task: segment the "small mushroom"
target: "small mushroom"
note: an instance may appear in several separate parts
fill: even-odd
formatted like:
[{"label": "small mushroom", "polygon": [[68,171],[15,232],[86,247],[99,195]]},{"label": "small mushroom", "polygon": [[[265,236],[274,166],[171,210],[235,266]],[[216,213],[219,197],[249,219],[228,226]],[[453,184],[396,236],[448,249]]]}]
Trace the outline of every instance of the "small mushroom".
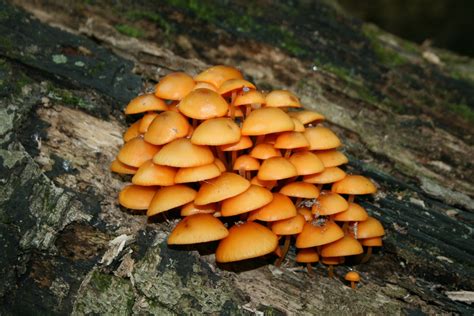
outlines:
[{"label": "small mushroom", "polygon": [[360,277],[359,273],[358,273],[354,271],[349,271],[345,276],[345,280],[351,282],[351,287],[352,289],[356,289],[356,282],[358,282],[360,281]]}]

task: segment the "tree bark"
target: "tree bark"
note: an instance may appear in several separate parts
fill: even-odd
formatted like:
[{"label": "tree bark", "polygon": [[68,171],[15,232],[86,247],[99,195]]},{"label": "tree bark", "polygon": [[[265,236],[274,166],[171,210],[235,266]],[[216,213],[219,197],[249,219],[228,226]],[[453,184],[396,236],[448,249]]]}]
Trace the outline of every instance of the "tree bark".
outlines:
[{"label": "tree bark", "polygon": [[[472,305],[451,299],[446,291],[474,291],[473,209],[473,151],[474,60],[432,48],[422,48],[347,17],[328,1],[290,6],[282,3],[247,5],[241,0],[226,6],[209,2],[167,1],[156,4],[137,4],[131,1],[15,1],[10,3],[0,0],[0,237],[4,250],[0,260],[0,313],[5,314],[229,314],[372,314],[446,313],[473,314]],[[329,125],[341,138],[350,161],[346,171],[367,175],[377,183],[380,192],[373,197],[357,199],[370,213],[383,222],[387,233],[383,245],[365,265],[347,264],[335,267],[335,278],[327,278],[324,266],[316,266],[313,277],[294,262],[294,248],[279,269],[265,259],[239,265],[217,265],[207,249],[179,249],[167,247],[166,238],[175,221],[148,220],[142,213],[133,213],[118,206],[117,193],[128,179],[110,173],[109,166],[122,143],[121,137],[128,123],[121,110],[138,92],[149,91],[159,78],[170,71],[184,71],[194,75],[209,65],[223,63],[238,66],[247,78],[266,89],[290,89],[298,95],[306,107],[325,114]],[[361,273],[362,281],[355,292],[342,279],[350,267]]]}]

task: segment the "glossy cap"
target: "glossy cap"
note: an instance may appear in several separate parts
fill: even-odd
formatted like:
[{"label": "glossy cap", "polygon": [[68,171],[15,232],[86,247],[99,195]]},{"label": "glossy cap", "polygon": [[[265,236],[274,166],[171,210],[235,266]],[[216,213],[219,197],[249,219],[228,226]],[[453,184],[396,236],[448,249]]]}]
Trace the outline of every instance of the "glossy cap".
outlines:
[{"label": "glossy cap", "polygon": [[268,143],[259,143],[261,144],[257,144],[251,151],[249,155],[255,158],[263,160],[266,159],[273,157],[281,157],[281,153],[280,150],[276,149],[272,144]]},{"label": "glossy cap", "polygon": [[175,184],[174,180],[176,173],[176,169],[171,167],[158,165],[154,164],[151,159],[142,164],[132,179],[132,183],[137,185],[146,186],[169,186]]},{"label": "glossy cap", "polygon": [[369,216],[366,221],[359,222],[357,223],[357,227],[355,237],[358,239],[363,239],[383,236],[385,233],[384,229],[382,225],[378,220],[374,218]]},{"label": "glossy cap", "polygon": [[308,151],[303,151],[294,153],[290,156],[289,160],[295,167],[297,171],[298,175],[309,175],[317,173],[321,173],[324,169],[324,165],[322,163],[316,155]]},{"label": "glossy cap", "polygon": [[118,173],[121,174],[134,174],[137,172],[138,168],[126,165],[127,164],[124,164],[118,160],[114,160],[111,164],[110,168],[112,172]]},{"label": "glossy cap", "polygon": [[292,111],[287,113],[292,117],[297,119],[304,125],[317,121],[322,121],[326,118],[321,114],[317,112],[308,110],[304,110],[300,111]]},{"label": "glossy cap", "polygon": [[183,217],[192,215],[197,214],[204,214],[202,213],[211,214],[215,212],[216,212],[216,204],[214,203],[203,205],[195,205],[194,202],[189,202],[188,204],[184,205],[181,209],[180,215]]},{"label": "glossy cap", "polygon": [[149,127],[152,122],[158,115],[158,113],[153,112],[149,112],[144,115],[140,121],[139,130],[140,133],[142,134],[146,133]]},{"label": "glossy cap", "polygon": [[322,226],[315,225],[311,222],[307,222],[304,224],[303,231],[297,236],[296,243],[296,248],[306,248],[318,246],[330,243],[342,238],[344,237],[344,233],[340,227],[332,221],[327,221]]},{"label": "glossy cap", "polygon": [[347,201],[343,197],[338,194],[326,191],[323,191],[312,208],[312,213],[318,216],[325,216],[343,212],[348,209],[349,205]]},{"label": "glossy cap", "polygon": [[182,100],[186,95],[192,91],[195,85],[194,79],[185,73],[181,72],[175,72],[167,75],[159,81],[159,82],[155,87],[155,95],[163,99],[170,100]]},{"label": "glossy cap", "polygon": [[348,163],[348,159],[343,153],[336,150],[325,150],[323,151],[319,151],[315,152],[316,156],[320,159],[325,167],[333,167],[340,166],[340,165]]},{"label": "glossy cap", "polygon": [[332,185],[332,191],[342,194],[358,195],[365,194],[370,194],[374,193],[378,190],[373,183],[367,178],[363,176],[357,175],[348,175],[343,179],[338,181]]},{"label": "glossy cap", "polygon": [[214,161],[214,157],[211,151],[207,146],[203,146],[192,144],[190,140],[185,138],[179,138],[163,146],[163,147],[153,158],[153,162],[157,164],[183,168],[186,167],[194,167],[209,164]]},{"label": "glossy cap", "polygon": [[239,194],[247,190],[250,186],[250,182],[244,178],[234,173],[224,172],[218,177],[205,182],[201,186],[194,202],[196,205],[200,205],[212,203],[224,200],[230,198]]},{"label": "glossy cap", "polygon": [[134,167],[139,167],[148,160],[152,159],[155,154],[160,150],[160,147],[148,143],[144,141],[142,137],[136,137],[128,142],[124,144],[124,145],[117,155],[117,159],[121,162],[127,165]]},{"label": "glossy cap", "polygon": [[333,220],[338,221],[363,221],[367,220],[368,216],[368,215],[364,208],[359,205],[360,204],[353,203],[349,203],[349,206],[346,211],[335,214],[332,217]]},{"label": "glossy cap", "polygon": [[212,179],[218,177],[221,173],[219,168],[213,161],[212,163],[200,166],[184,168],[181,168],[177,171],[175,179],[174,179],[176,183],[184,183],[197,182]]},{"label": "glossy cap", "polygon": [[122,189],[119,195],[119,201],[120,205],[130,209],[139,210],[147,210],[154,196],[157,191],[157,187],[146,187],[134,185],[129,185]]},{"label": "glossy cap", "polygon": [[344,277],[346,281],[357,282],[361,281],[360,280],[360,274],[354,271],[349,271]]},{"label": "glossy cap", "polygon": [[300,198],[307,199],[314,199],[318,197],[320,193],[318,188],[312,184],[303,182],[292,182],[287,184],[280,189],[280,193],[281,193],[287,196]]},{"label": "glossy cap", "polygon": [[253,144],[251,138],[247,136],[241,136],[240,140],[237,142],[220,146],[220,149],[223,151],[236,151],[246,149],[252,147]]},{"label": "glossy cap", "polygon": [[168,244],[172,245],[175,244],[193,244],[219,240],[227,237],[229,233],[227,229],[220,220],[209,214],[194,214],[186,217],[180,221],[170,234],[168,238]]},{"label": "glossy cap", "polygon": [[306,221],[303,215],[298,214],[295,216],[287,219],[276,221],[272,223],[271,228],[274,233],[278,235],[293,235],[301,233],[303,229],[303,227]]},{"label": "glossy cap", "polygon": [[314,174],[305,175],[303,178],[304,182],[320,184],[326,184],[331,183],[342,180],[346,177],[346,173],[341,169],[337,167],[331,167],[329,168],[325,168],[322,172]]},{"label": "glossy cap", "polygon": [[274,145],[275,148],[290,149],[308,147],[309,143],[303,133],[297,132],[291,131],[293,132],[284,132],[282,133],[278,136]]},{"label": "glossy cap", "polygon": [[272,193],[268,189],[255,185],[251,185],[247,190],[240,194],[228,199],[222,201],[221,208],[221,212],[222,216],[232,216],[248,212],[264,206],[271,202],[273,198]]},{"label": "glossy cap", "polygon": [[160,188],[156,193],[149,207],[147,212],[147,216],[152,216],[159,213],[175,208],[193,201],[196,195],[196,191],[191,188],[180,184],[169,186]]},{"label": "glossy cap", "polygon": [[278,243],[278,238],[271,230],[259,224],[252,222],[247,222],[240,225],[236,225],[230,228],[229,235],[220,242],[216,251],[216,262],[230,262],[253,258],[265,255],[276,250]]},{"label": "glossy cap", "polygon": [[125,114],[135,114],[142,113],[150,111],[164,111],[168,109],[167,105],[164,101],[152,94],[145,94],[132,99],[125,109]]},{"label": "glossy cap", "polygon": [[132,139],[137,137],[141,135],[139,131],[139,128],[141,123],[141,119],[131,124],[129,128],[126,131],[123,136],[123,140],[126,142],[130,141]]},{"label": "glossy cap", "polygon": [[199,145],[209,145],[216,146],[230,144],[235,143],[239,141],[241,136],[239,127],[234,121],[229,118],[216,118],[212,119],[209,119],[203,122],[195,129],[191,138],[191,143]]},{"label": "glossy cap", "polygon": [[290,161],[282,157],[272,157],[264,160],[258,172],[258,178],[262,180],[277,180],[284,179],[292,177],[297,176],[297,170]]},{"label": "glossy cap", "polygon": [[342,145],[338,137],[329,129],[321,126],[316,127],[306,128],[304,134],[308,141],[309,141],[310,145],[309,150],[323,150],[336,148]]},{"label": "glossy cap", "polygon": [[242,155],[236,158],[233,166],[233,170],[258,170],[260,167],[260,163],[257,159],[252,157],[248,155]]},{"label": "glossy cap", "polygon": [[190,129],[190,125],[185,117],[181,114],[177,112],[171,111],[165,111],[156,117],[150,125],[144,137],[146,141],[152,144],[159,145],[163,145],[172,141],[178,138],[186,137]]},{"label": "glossy cap", "polygon": [[260,92],[256,90],[249,90],[248,92],[244,92],[238,95],[236,98],[234,102],[234,106],[246,105],[255,104],[263,104],[265,103],[265,99],[264,95]]},{"label": "glossy cap", "polygon": [[218,93],[222,95],[227,95],[233,91],[245,89],[247,90],[250,89],[254,90],[256,88],[254,84],[246,80],[242,79],[231,79],[222,83],[218,90]]},{"label": "glossy cap", "polygon": [[207,82],[213,85],[218,88],[226,81],[232,79],[243,79],[241,72],[237,69],[233,67],[222,65],[219,65],[208,68],[194,77],[195,82]]},{"label": "glossy cap", "polygon": [[319,256],[317,252],[314,248],[307,248],[299,250],[298,251],[296,257],[296,262],[303,263],[314,263],[319,261]]},{"label": "glossy cap", "polygon": [[275,90],[273,91],[272,91],[266,96],[265,101],[267,107],[284,107],[289,108],[291,107],[296,108],[301,107],[300,101],[299,101],[298,97],[291,92],[287,90]]},{"label": "glossy cap", "polygon": [[242,128],[242,135],[252,136],[263,135],[287,131],[293,131],[294,127],[293,120],[282,110],[278,108],[261,108],[253,111],[247,116],[243,123]]},{"label": "glossy cap", "polygon": [[342,238],[336,241],[329,244],[323,245],[321,252],[322,257],[341,257],[355,255],[363,253],[363,249],[361,245],[357,240],[350,236],[348,234]]},{"label": "glossy cap", "polygon": [[276,221],[293,217],[297,215],[296,209],[294,205],[290,199],[286,196],[282,194],[278,193],[273,193],[273,198],[271,202],[260,208],[256,210],[251,212],[248,218],[249,221],[259,220],[268,222],[272,221]]},{"label": "glossy cap", "polygon": [[187,95],[178,105],[178,110],[186,116],[194,119],[203,120],[209,119],[211,118],[222,117],[226,115],[229,107],[226,101],[217,93],[211,90],[205,89],[196,89]]}]

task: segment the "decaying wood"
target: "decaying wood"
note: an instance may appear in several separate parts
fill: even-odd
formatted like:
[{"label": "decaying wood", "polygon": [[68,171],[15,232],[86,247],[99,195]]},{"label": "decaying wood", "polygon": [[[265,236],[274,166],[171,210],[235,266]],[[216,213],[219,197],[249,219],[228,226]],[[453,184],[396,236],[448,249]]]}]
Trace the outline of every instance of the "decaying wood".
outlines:
[{"label": "decaying wood", "polygon": [[[244,12],[245,5],[236,2],[230,8],[245,17],[239,30],[227,15],[174,1],[142,7],[124,1],[119,4],[102,1],[92,4],[75,2],[15,1],[30,13],[0,0],[0,240],[4,250],[0,260],[0,313],[5,314],[200,314],[371,314],[448,313],[472,314],[472,304],[451,294],[473,290],[473,169],[472,108],[474,104],[473,61],[433,49],[425,50],[348,18],[328,4],[318,3],[294,13],[289,5],[275,4],[278,9],[257,18],[251,15],[263,9],[257,5],[254,12]],[[193,75],[210,64],[226,63],[239,66],[247,77],[263,88],[291,88],[307,107],[326,114],[329,126],[339,134],[351,159],[348,170],[372,177],[380,189],[376,197],[360,199],[362,205],[383,222],[387,232],[384,247],[366,264],[337,267],[335,279],[327,278],[323,267],[317,267],[313,277],[293,262],[295,250],[279,269],[264,259],[242,265],[219,266],[205,249],[179,249],[167,247],[165,240],[176,221],[147,220],[146,216],[120,208],[115,197],[128,179],[109,173],[109,164],[117,152],[127,124],[121,110],[128,100],[170,71],[183,70]],[[344,284],[342,277],[350,267],[360,272],[363,280],[355,292]],[[147,30],[140,40],[119,33],[113,25],[130,24]],[[271,39],[264,25],[277,25],[286,20]],[[133,14],[143,17],[139,21],[126,19]]]}]

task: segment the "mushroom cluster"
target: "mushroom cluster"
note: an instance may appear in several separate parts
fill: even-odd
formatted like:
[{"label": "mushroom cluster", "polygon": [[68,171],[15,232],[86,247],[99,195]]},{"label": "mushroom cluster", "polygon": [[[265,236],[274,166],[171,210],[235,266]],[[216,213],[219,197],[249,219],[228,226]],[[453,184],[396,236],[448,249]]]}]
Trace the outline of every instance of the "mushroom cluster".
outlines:
[{"label": "mushroom cluster", "polygon": [[384,230],[381,224],[354,201],[355,195],[373,194],[377,189],[370,180],[360,175],[349,175],[340,167],[349,161],[344,154],[336,149],[342,145],[339,139],[329,128],[322,125],[324,115],[303,109],[297,96],[287,90],[276,90],[265,94],[257,90],[254,84],[244,79],[240,71],[232,67],[219,65],[212,67],[193,77],[181,72],[170,73],[157,84],[153,93],[138,96],[127,105],[124,113],[142,115],[124,134],[124,144],[111,166],[112,171],[121,174],[133,175],[131,182],[119,193],[119,202],[123,207],[134,210],[145,210],[149,217],[180,209],[181,220],[169,235],[168,245],[182,245],[219,241],[216,251],[216,261],[223,263],[253,258],[273,253],[279,257],[275,265],[281,265],[293,239],[298,250],[296,261],[306,264],[310,273],[312,264],[320,260],[329,267],[344,262],[345,257],[362,254],[364,246],[368,247],[366,261],[373,246],[381,246]]}]

